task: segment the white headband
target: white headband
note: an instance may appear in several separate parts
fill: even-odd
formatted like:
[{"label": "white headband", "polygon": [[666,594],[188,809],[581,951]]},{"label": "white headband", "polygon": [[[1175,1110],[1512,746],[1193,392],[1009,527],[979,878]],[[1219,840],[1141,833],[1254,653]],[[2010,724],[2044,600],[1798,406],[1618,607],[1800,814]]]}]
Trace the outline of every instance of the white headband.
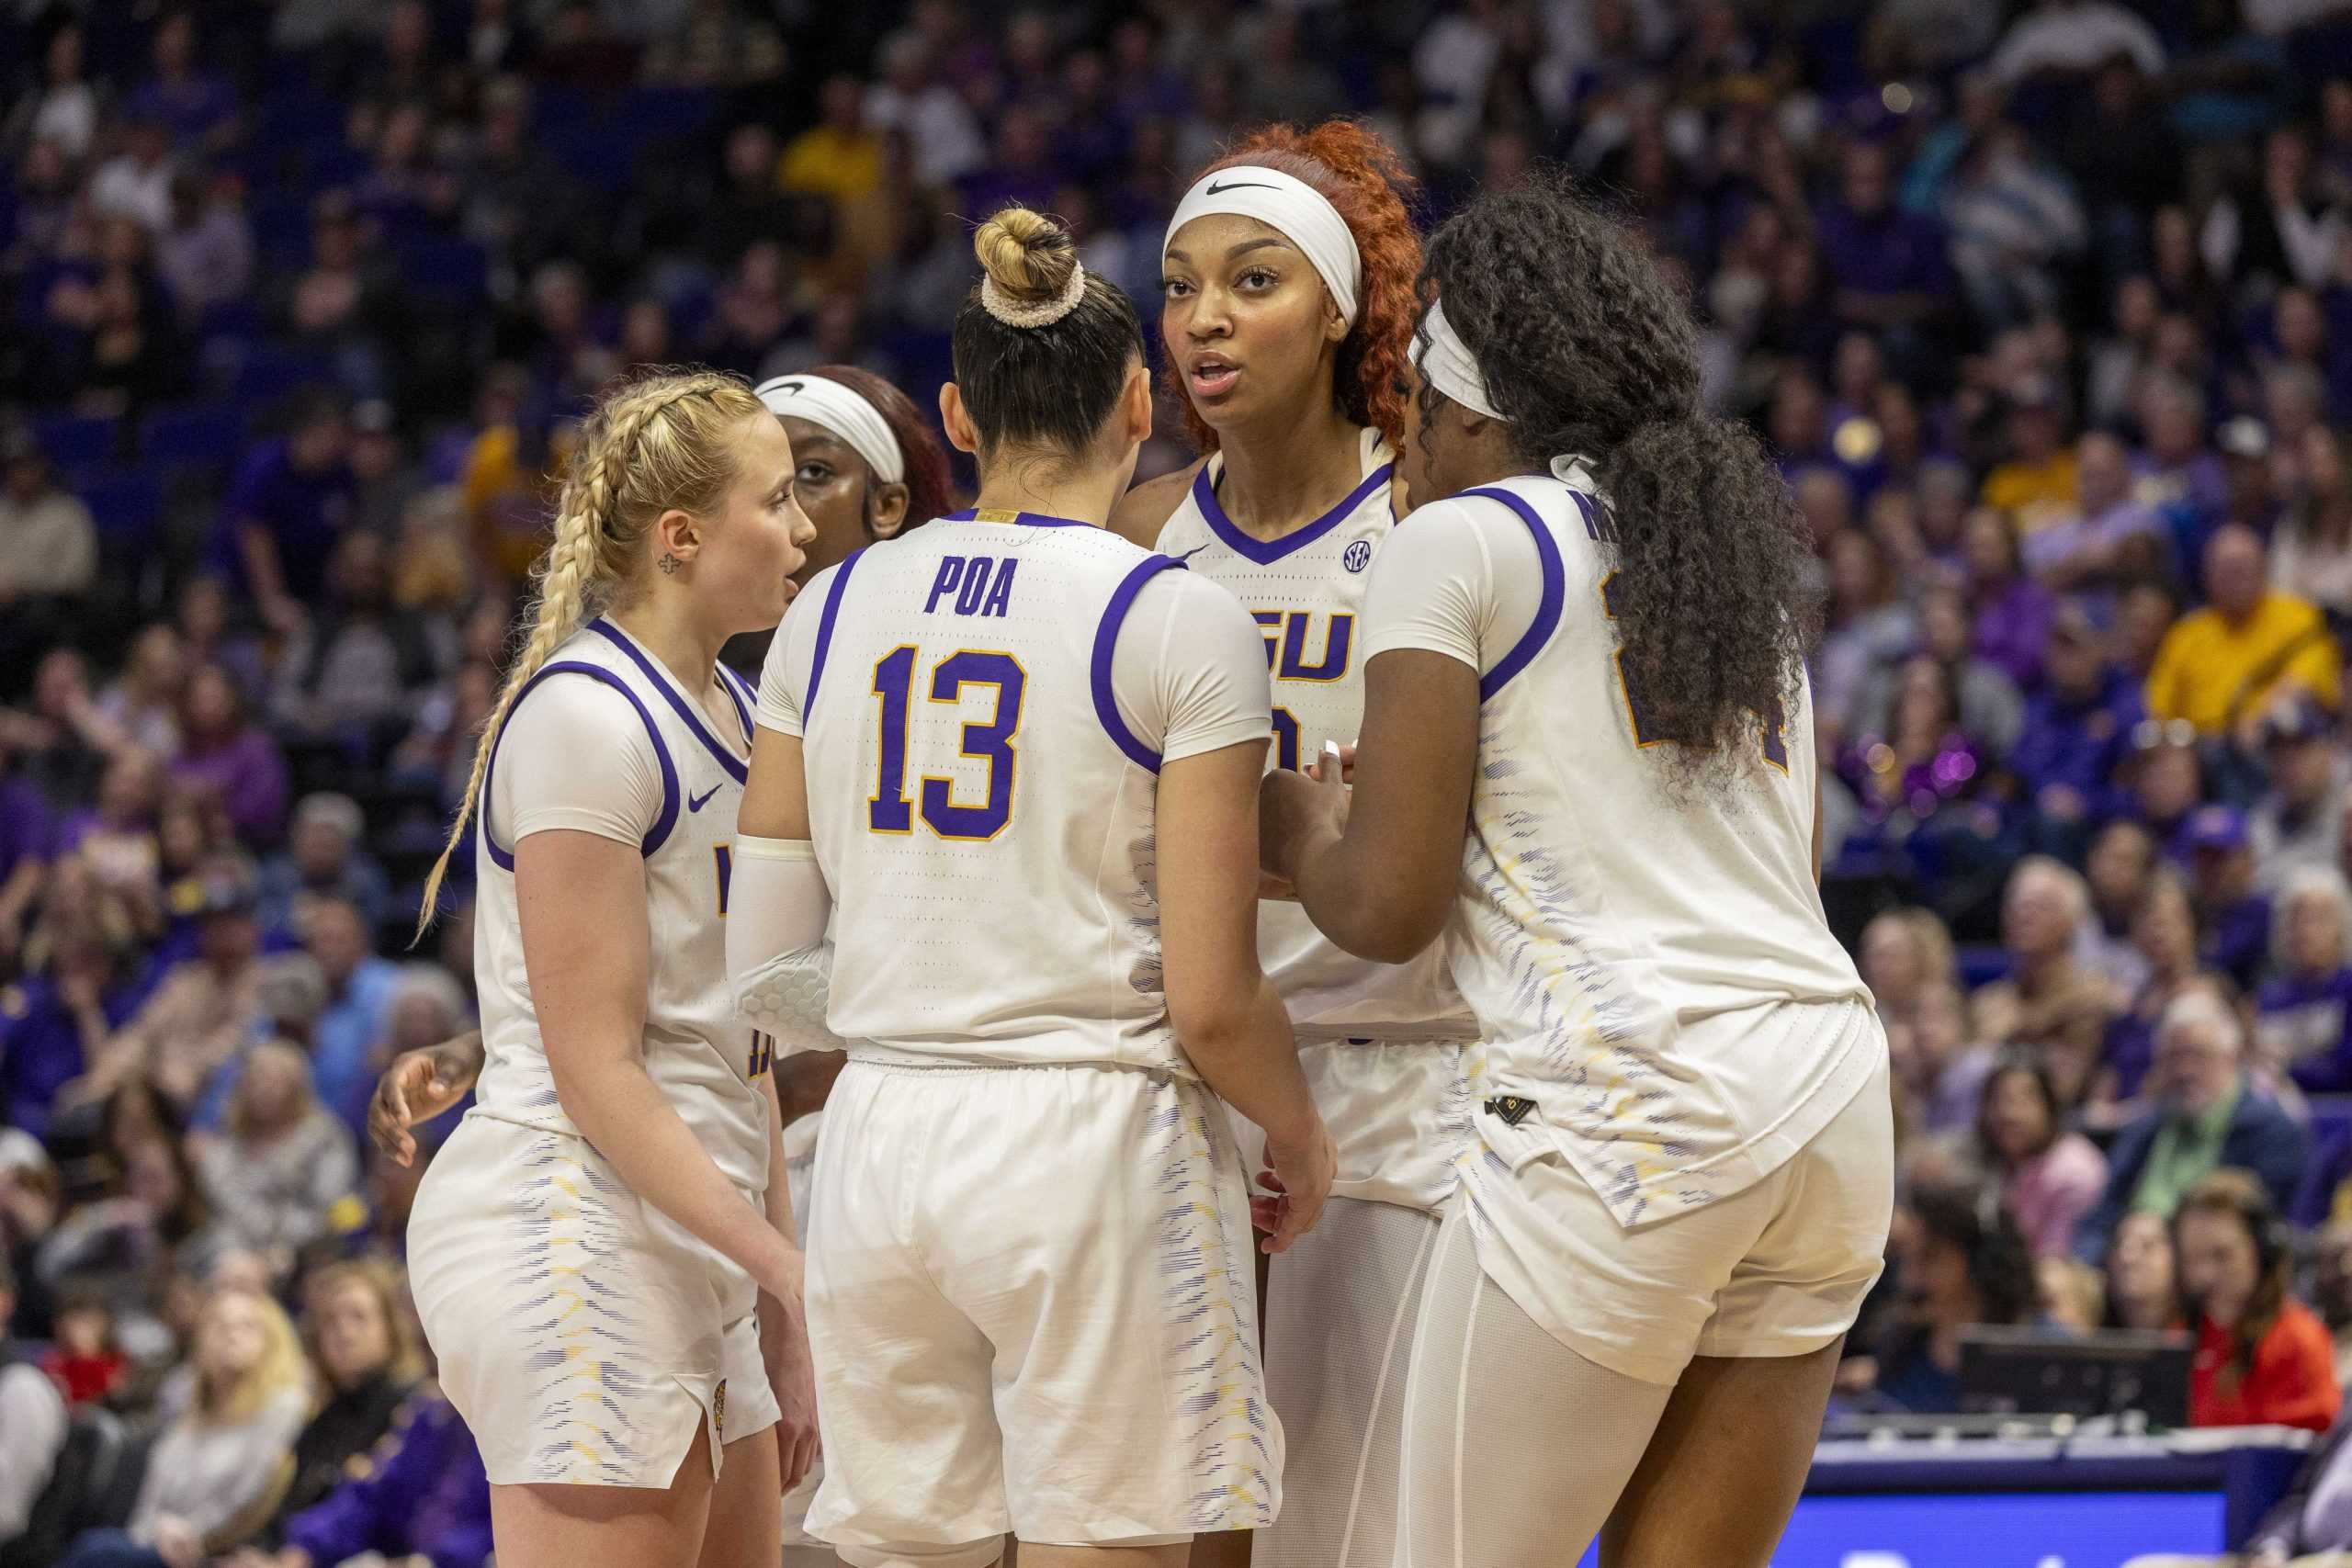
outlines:
[{"label": "white headband", "polygon": [[755,395],[775,416],[797,418],[822,427],[846,441],[883,484],[905,482],[904,457],[891,428],[873,404],[851,387],[820,375],[803,374],[772,378],[755,389]]},{"label": "white headband", "polygon": [[1303,253],[1329,289],[1343,318],[1351,324],[1356,321],[1363,261],[1351,232],[1333,205],[1308,184],[1281,171],[1252,165],[1221,168],[1205,175],[1186,193],[1171,218],[1163,244],[1163,261],[1175,235],[1191,220],[1212,214],[1229,214],[1253,218],[1279,231]]},{"label": "white headband", "polygon": [[1414,346],[1415,361],[1423,378],[1451,400],[1488,419],[1504,419],[1489,400],[1484,379],[1476,359],[1444,317],[1442,300],[1432,303],[1423,318]]}]

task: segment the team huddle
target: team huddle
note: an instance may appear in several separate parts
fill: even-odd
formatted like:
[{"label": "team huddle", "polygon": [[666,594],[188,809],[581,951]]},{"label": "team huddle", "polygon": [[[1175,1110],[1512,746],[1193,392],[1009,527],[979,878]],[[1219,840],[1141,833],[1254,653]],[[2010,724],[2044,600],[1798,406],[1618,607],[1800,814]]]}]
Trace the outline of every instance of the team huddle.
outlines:
[{"label": "team huddle", "polygon": [[[1867,992],[1821,913],[1803,533],[1756,443],[1704,413],[1688,310],[1632,235],[1543,180],[1479,197],[1422,241],[1393,153],[1361,126],[1264,131],[1200,174],[1168,226],[1159,340],[1201,462],[1130,488],[1155,409],[1142,320],[1053,220],[1013,207],[983,223],[939,414],[979,473],[975,505],[950,511],[946,457],[906,395],[864,371],[826,366],[750,388],[718,374],[650,375],[605,395],[571,456],[526,641],[486,727],[453,844],[473,821],[482,1048],[475,1103],[427,1171],[409,1232],[414,1295],[447,1393],[481,1445],[505,1568],[838,1561],[878,1568],[1062,1564],[1252,1562],[1282,1568],[1510,1568],[1572,1562],[1598,1537],[1605,1564],[1765,1564],[1796,1501],[1843,1337],[1880,1268],[1894,1186],[1886,1047]],[[404,1057],[379,1099],[403,1123],[454,1101],[467,1070]],[[756,690],[718,661],[729,637],[775,628]]]}]

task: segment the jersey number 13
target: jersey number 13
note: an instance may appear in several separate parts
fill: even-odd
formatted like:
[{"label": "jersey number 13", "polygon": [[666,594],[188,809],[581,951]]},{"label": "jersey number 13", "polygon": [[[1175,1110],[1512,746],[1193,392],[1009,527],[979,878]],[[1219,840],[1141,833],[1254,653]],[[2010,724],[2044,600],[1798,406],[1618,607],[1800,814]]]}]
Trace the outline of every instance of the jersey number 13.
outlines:
[{"label": "jersey number 13", "polygon": [[868,829],[876,833],[910,834],[915,816],[939,839],[988,842],[1010,823],[1018,759],[1015,748],[1025,686],[1025,671],[1009,652],[961,649],[942,658],[930,669],[926,696],[933,703],[958,704],[967,685],[995,688],[994,711],[984,720],[967,721],[961,728],[960,756],[988,762],[985,799],[976,804],[956,800],[953,777],[924,773],[913,798],[907,793],[912,693],[917,682],[918,649],[903,644],[876,661],[871,689],[878,709],[876,791],[868,805]]}]

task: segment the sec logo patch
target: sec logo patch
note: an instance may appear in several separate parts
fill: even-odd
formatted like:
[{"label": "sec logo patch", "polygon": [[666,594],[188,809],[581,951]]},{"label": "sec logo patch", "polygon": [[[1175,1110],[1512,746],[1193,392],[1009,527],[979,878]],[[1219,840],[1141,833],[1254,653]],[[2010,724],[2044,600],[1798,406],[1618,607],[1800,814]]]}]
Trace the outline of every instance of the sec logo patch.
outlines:
[{"label": "sec logo patch", "polygon": [[1348,547],[1342,557],[1343,567],[1351,573],[1361,573],[1365,570],[1371,562],[1373,551],[1369,541],[1358,540]]}]

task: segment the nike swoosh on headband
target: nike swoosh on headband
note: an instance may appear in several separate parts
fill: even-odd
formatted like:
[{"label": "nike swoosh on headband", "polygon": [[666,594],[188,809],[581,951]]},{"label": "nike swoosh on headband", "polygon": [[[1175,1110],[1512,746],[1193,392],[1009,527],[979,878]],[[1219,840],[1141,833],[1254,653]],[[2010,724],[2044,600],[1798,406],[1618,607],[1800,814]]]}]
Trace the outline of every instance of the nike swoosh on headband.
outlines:
[{"label": "nike swoosh on headband", "polygon": [[1281,188],[1260,182],[1230,182],[1221,185],[1213,182],[1206,188],[1206,194],[1213,195],[1234,189],[1251,188],[1276,189]]}]

